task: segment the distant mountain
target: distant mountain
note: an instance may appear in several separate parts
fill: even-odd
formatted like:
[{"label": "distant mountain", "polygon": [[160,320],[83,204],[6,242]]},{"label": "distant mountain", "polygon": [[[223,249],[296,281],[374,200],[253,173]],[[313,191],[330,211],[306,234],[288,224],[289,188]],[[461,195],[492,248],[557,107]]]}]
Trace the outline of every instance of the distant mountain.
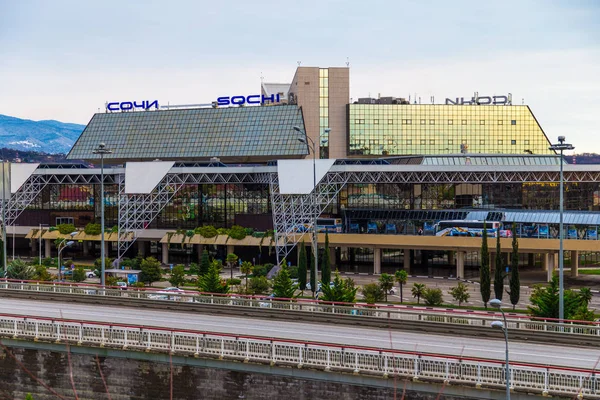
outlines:
[{"label": "distant mountain", "polygon": [[36,121],[21,119],[4,115],[0,115],[0,147],[10,148],[14,150],[43,152],[49,154],[68,153],[74,143],[78,138],[84,129],[85,125],[66,123],[52,120]]}]

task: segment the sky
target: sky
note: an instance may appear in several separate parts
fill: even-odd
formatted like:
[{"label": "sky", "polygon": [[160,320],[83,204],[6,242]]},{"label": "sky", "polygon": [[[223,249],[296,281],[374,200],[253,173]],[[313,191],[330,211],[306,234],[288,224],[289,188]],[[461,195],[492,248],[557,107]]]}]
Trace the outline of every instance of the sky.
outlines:
[{"label": "sky", "polygon": [[551,141],[562,135],[577,148],[575,152],[600,152],[600,0],[505,0],[501,1],[463,0],[295,0],[163,1],[145,0],[0,0],[0,114],[35,120],[49,119],[86,124],[96,112],[102,111],[107,101],[159,100],[161,104],[210,103],[220,96],[259,94],[261,75],[266,82],[291,82],[296,66],[350,66],[351,98],[384,96],[411,97],[425,103],[443,103],[446,98],[513,93],[513,104],[528,104]]}]

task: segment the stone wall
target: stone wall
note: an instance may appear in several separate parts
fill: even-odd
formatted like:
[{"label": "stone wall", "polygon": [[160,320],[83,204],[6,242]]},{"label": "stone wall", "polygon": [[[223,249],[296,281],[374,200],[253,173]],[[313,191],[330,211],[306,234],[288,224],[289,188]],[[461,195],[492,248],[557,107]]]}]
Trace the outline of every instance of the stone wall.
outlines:
[{"label": "stone wall", "polygon": [[[208,400],[247,399],[266,399],[305,400],[313,399],[358,400],[372,400],[402,398],[403,381],[397,381],[397,388],[371,387],[285,376],[181,365],[165,363],[127,358],[106,358],[89,354],[9,347],[0,347],[0,399],[25,399],[27,393],[32,393],[34,400],[55,399],[60,398],[44,387],[43,383],[65,399],[75,399],[70,377],[72,371],[74,385],[79,399],[108,399],[104,382],[99,371],[100,366],[112,400],[139,399],[203,399]],[[408,392],[404,399],[437,399],[437,393],[428,394]],[[439,399],[458,399],[452,396],[440,396]],[[40,383],[31,378],[26,370],[39,379]],[[331,373],[334,379],[339,374]]]}]

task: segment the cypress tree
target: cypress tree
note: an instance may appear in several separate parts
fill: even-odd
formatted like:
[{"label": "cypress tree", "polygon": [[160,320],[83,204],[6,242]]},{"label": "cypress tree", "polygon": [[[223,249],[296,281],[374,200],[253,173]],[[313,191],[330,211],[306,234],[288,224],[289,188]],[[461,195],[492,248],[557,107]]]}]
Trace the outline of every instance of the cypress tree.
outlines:
[{"label": "cypress tree", "polygon": [[512,232],[513,236],[512,243],[511,266],[510,291],[509,293],[510,297],[510,301],[513,306],[513,311],[520,300],[520,288],[519,265],[518,240],[516,234],[516,224],[513,223]]},{"label": "cypress tree", "polygon": [[489,256],[487,240],[487,232],[485,222],[484,223],[482,238],[481,258],[480,279],[480,291],[485,308],[487,309],[487,304],[490,299],[491,289]]},{"label": "cypress tree", "polygon": [[317,281],[315,267],[315,261],[314,263],[315,258],[314,253],[315,252],[311,251],[310,264],[310,280],[311,290],[314,298],[317,288]]},{"label": "cypress tree", "polygon": [[494,291],[496,300],[502,300],[503,292],[504,288],[503,263],[500,242],[500,232],[498,228],[497,235],[496,247],[495,264]]},{"label": "cypress tree", "polygon": [[303,241],[300,246],[299,256],[298,269],[298,285],[300,290],[303,291],[306,289],[307,277],[307,258],[306,249]]},{"label": "cypress tree", "polygon": [[329,247],[329,243],[328,234],[326,231],[325,242],[325,248],[322,256],[321,269],[321,281],[323,286],[329,286],[331,279],[331,265]]},{"label": "cypress tree", "polygon": [[207,274],[210,267],[209,256],[208,252],[207,250],[203,250],[200,264],[199,269],[199,274],[198,272],[199,277],[201,277]]}]

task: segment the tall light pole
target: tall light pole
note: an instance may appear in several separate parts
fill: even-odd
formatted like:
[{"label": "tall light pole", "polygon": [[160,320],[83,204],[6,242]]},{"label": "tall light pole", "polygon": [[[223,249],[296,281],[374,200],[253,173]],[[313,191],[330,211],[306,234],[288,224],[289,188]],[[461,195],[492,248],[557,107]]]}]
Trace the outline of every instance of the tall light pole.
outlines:
[{"label": "tall light pole", "polygon": [[42,232],[43,234],[42,227],[45,226],[49,226],[46,224],[41,224],[40,222],[39,227],[39,263],[40,267],[42,264]]},{"label": "tall light pole", "polygon": [[504,322],[498,321],[493,321],[491,324],[492,327],[502,329],[504,334],[505,340],[505,354],[506,358],[505,362],[506,388],[506,399],[510,400],[510,375],[509,356],[507,324],[505,314],[501,306],[502,304],[500,300],[496,299],[493,299],[489,301],[490,306],[498,309],[501,311]]},{"label": "tall light pole", "polygon": [[103,288],[105,285],[105,229],[104,204],[104,165],[103,160],[105,154],[111,154],[112,150],[106,148],[105,143],[100,143],[97,148],[93,150],[93,154],[99,154],[101,158],[101,180],[100,197],[101,219],[101,284]]},{"label": "tall light pole", "polygon": [[16,260],[15,259],[15,233],[17,224],[13,224],[12,241],[12,261]]},{"label": "tall light pole", "polygon": [[563,324],[564,318],[564,255],[563,242],[564,238],[563,221],[564,206],[563,191],[563,184],[564,180],[563,169],[563,161],[564,163],[563,151],[568,150],[573,150],[575,147],[570,144],[565,143],[565,136],[559,136],[558,139],[559,143],[551,145],[548,149],[556,151],[560,151],[560,177],[559,220],[559,322]]},{"label": "tall light pole", "polygon": [[316,148],[315,143],[299,126],[294,126],[293,129],[303,135],[303,137],[299,137],[298,141],[307,144],[312,151],[313,155],[313,197],[312,195],[313,203],[313,229],[312,242],[315,272],[316,282],[317,280],[316,288],[312,288],[316,294],[318,286],[318,241],[317,220],[319,212],[317,206],[317,190],[316,186],[317,182],[316,177]]},{"label": "tall light pole", "polygon": [[[6,219],[6,207],[7,193],[7,189],[10,190],[9,186],[7,180],[6,171],[10,164],[2,160],[2,231],[3,253],[3,271],[6,276],[7,261],[6,228],[7,228]],[[10,197],[10,191],[8,193]]]}]

